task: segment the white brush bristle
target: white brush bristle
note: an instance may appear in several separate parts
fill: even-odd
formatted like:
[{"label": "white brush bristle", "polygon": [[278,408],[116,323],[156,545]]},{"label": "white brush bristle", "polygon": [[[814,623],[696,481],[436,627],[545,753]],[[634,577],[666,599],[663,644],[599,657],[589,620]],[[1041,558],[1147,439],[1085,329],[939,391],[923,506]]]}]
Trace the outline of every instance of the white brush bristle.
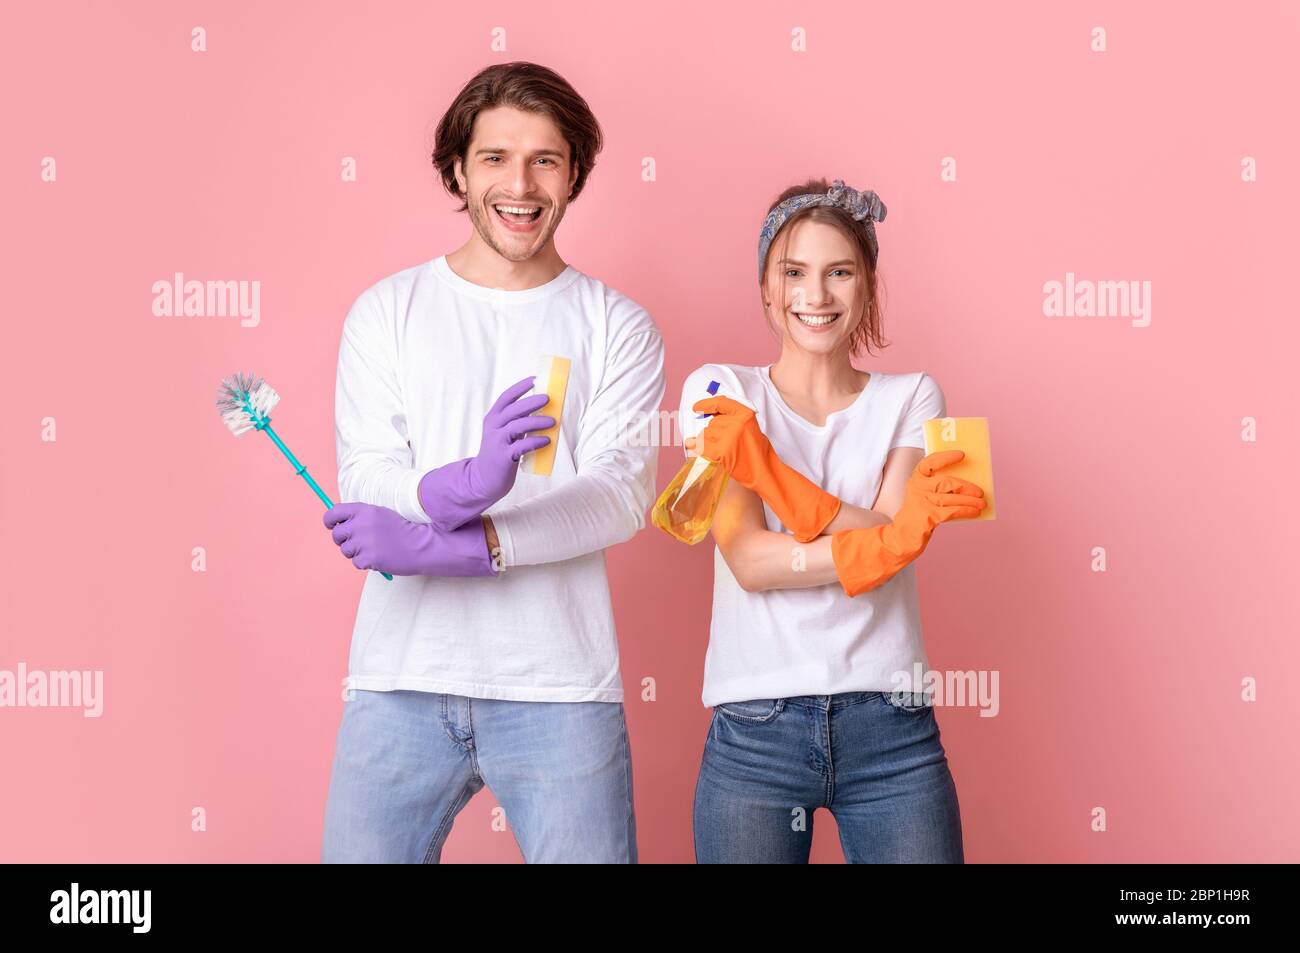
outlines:
[{"label": "white brush bristle", "polygon": [[216,405],[226,425],[236,437],[268,421],[270,412],[279,401],[279,394],[263,380],[249,373],[237,373],[224,379],[220,385]]}]

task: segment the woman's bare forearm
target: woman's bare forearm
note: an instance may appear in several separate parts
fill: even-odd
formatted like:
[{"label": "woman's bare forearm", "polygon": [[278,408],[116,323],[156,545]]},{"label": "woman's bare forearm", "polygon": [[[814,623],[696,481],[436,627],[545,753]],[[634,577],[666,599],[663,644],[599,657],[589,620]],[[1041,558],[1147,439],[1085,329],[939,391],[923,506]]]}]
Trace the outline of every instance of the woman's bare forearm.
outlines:
[{"label": "woman's bare forearm", "polygon": [[842,501],[840,508],[836,515],[822,532],[823,536],[828,536],[840,530],[859,528],[866,528],[891,522],[890,517],[873,509],[868,509],[849,504]]},{"label": "woman's bare forearm", "polygon": [[809,588],[838,582],[838,576],[832,559],[830,535],[824,535],[809,543],[800,543],[791,535],[763,529],[745,531],[721,551],[738,582],[747,591],[793,588]]},{"label": "woman's bare forearm", "polygon": [[747,591],[806,588],[840,583],[832,557],[831,534],[842,529],[865,528],[891,522],[889,516],[843,502],[837,515],[818,538],[808,543],[800,543],[791,534],[770,531],[763,523],[763,504],[758,496],[746,488],[733,483],[727,487],[713,523],[712,532],[721,553],[739,584]]}]

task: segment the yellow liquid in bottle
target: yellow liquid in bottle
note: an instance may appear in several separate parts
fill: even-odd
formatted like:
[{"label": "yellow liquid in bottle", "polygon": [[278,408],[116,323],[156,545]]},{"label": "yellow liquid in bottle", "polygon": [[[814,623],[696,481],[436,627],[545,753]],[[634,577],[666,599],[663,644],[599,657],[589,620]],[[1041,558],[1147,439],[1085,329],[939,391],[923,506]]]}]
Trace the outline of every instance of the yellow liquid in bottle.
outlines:
[{"label": "yellow liquid in bottle", "polygon": [[696,456],[686,462],[656,501],[651,514],[652,523],[675,538],[690,545],[696,544],[707,536],[719,501],[729,479],[727,471],[718,463]]}]

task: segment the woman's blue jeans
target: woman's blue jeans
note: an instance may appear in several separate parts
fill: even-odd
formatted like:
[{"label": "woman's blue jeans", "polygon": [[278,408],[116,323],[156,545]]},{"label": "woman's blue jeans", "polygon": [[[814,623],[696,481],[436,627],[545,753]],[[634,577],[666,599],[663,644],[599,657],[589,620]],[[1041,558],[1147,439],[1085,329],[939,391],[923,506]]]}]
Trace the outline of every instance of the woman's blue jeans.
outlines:
[{"label": "woman's blue jeans", "polygon": [[836,821],[845,858],[850,863],[963,863],[964,859],[958,799],[933,710],[922,693],[870,692],[752,700],[715,706],[695,792],[694,835],[698,863],[808,863],[816,807],[827,808]]}]

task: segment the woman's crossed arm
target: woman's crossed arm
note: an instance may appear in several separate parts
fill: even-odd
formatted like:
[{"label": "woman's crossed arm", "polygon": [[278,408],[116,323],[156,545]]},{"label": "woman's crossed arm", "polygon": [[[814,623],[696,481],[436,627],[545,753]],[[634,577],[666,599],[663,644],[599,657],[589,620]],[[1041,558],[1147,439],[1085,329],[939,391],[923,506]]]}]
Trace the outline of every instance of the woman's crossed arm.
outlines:
[{"label": "woman's crossed arm", "polygon": [[818,539],[802,544],[788,534],[769,531],[765,526],[762,500],[752,491],[734,481],[730,482],[719,503],[712,527],[714,539],[738,583],[748,592],[785,588],[809,588],[839,582],[832,556],[831,534],[838,531],[890,523],[902,504],[907,480],[925,452],[919,448],[897,447],[890,451],[882,475],[881,487],[871,510],[844,503]]}]

